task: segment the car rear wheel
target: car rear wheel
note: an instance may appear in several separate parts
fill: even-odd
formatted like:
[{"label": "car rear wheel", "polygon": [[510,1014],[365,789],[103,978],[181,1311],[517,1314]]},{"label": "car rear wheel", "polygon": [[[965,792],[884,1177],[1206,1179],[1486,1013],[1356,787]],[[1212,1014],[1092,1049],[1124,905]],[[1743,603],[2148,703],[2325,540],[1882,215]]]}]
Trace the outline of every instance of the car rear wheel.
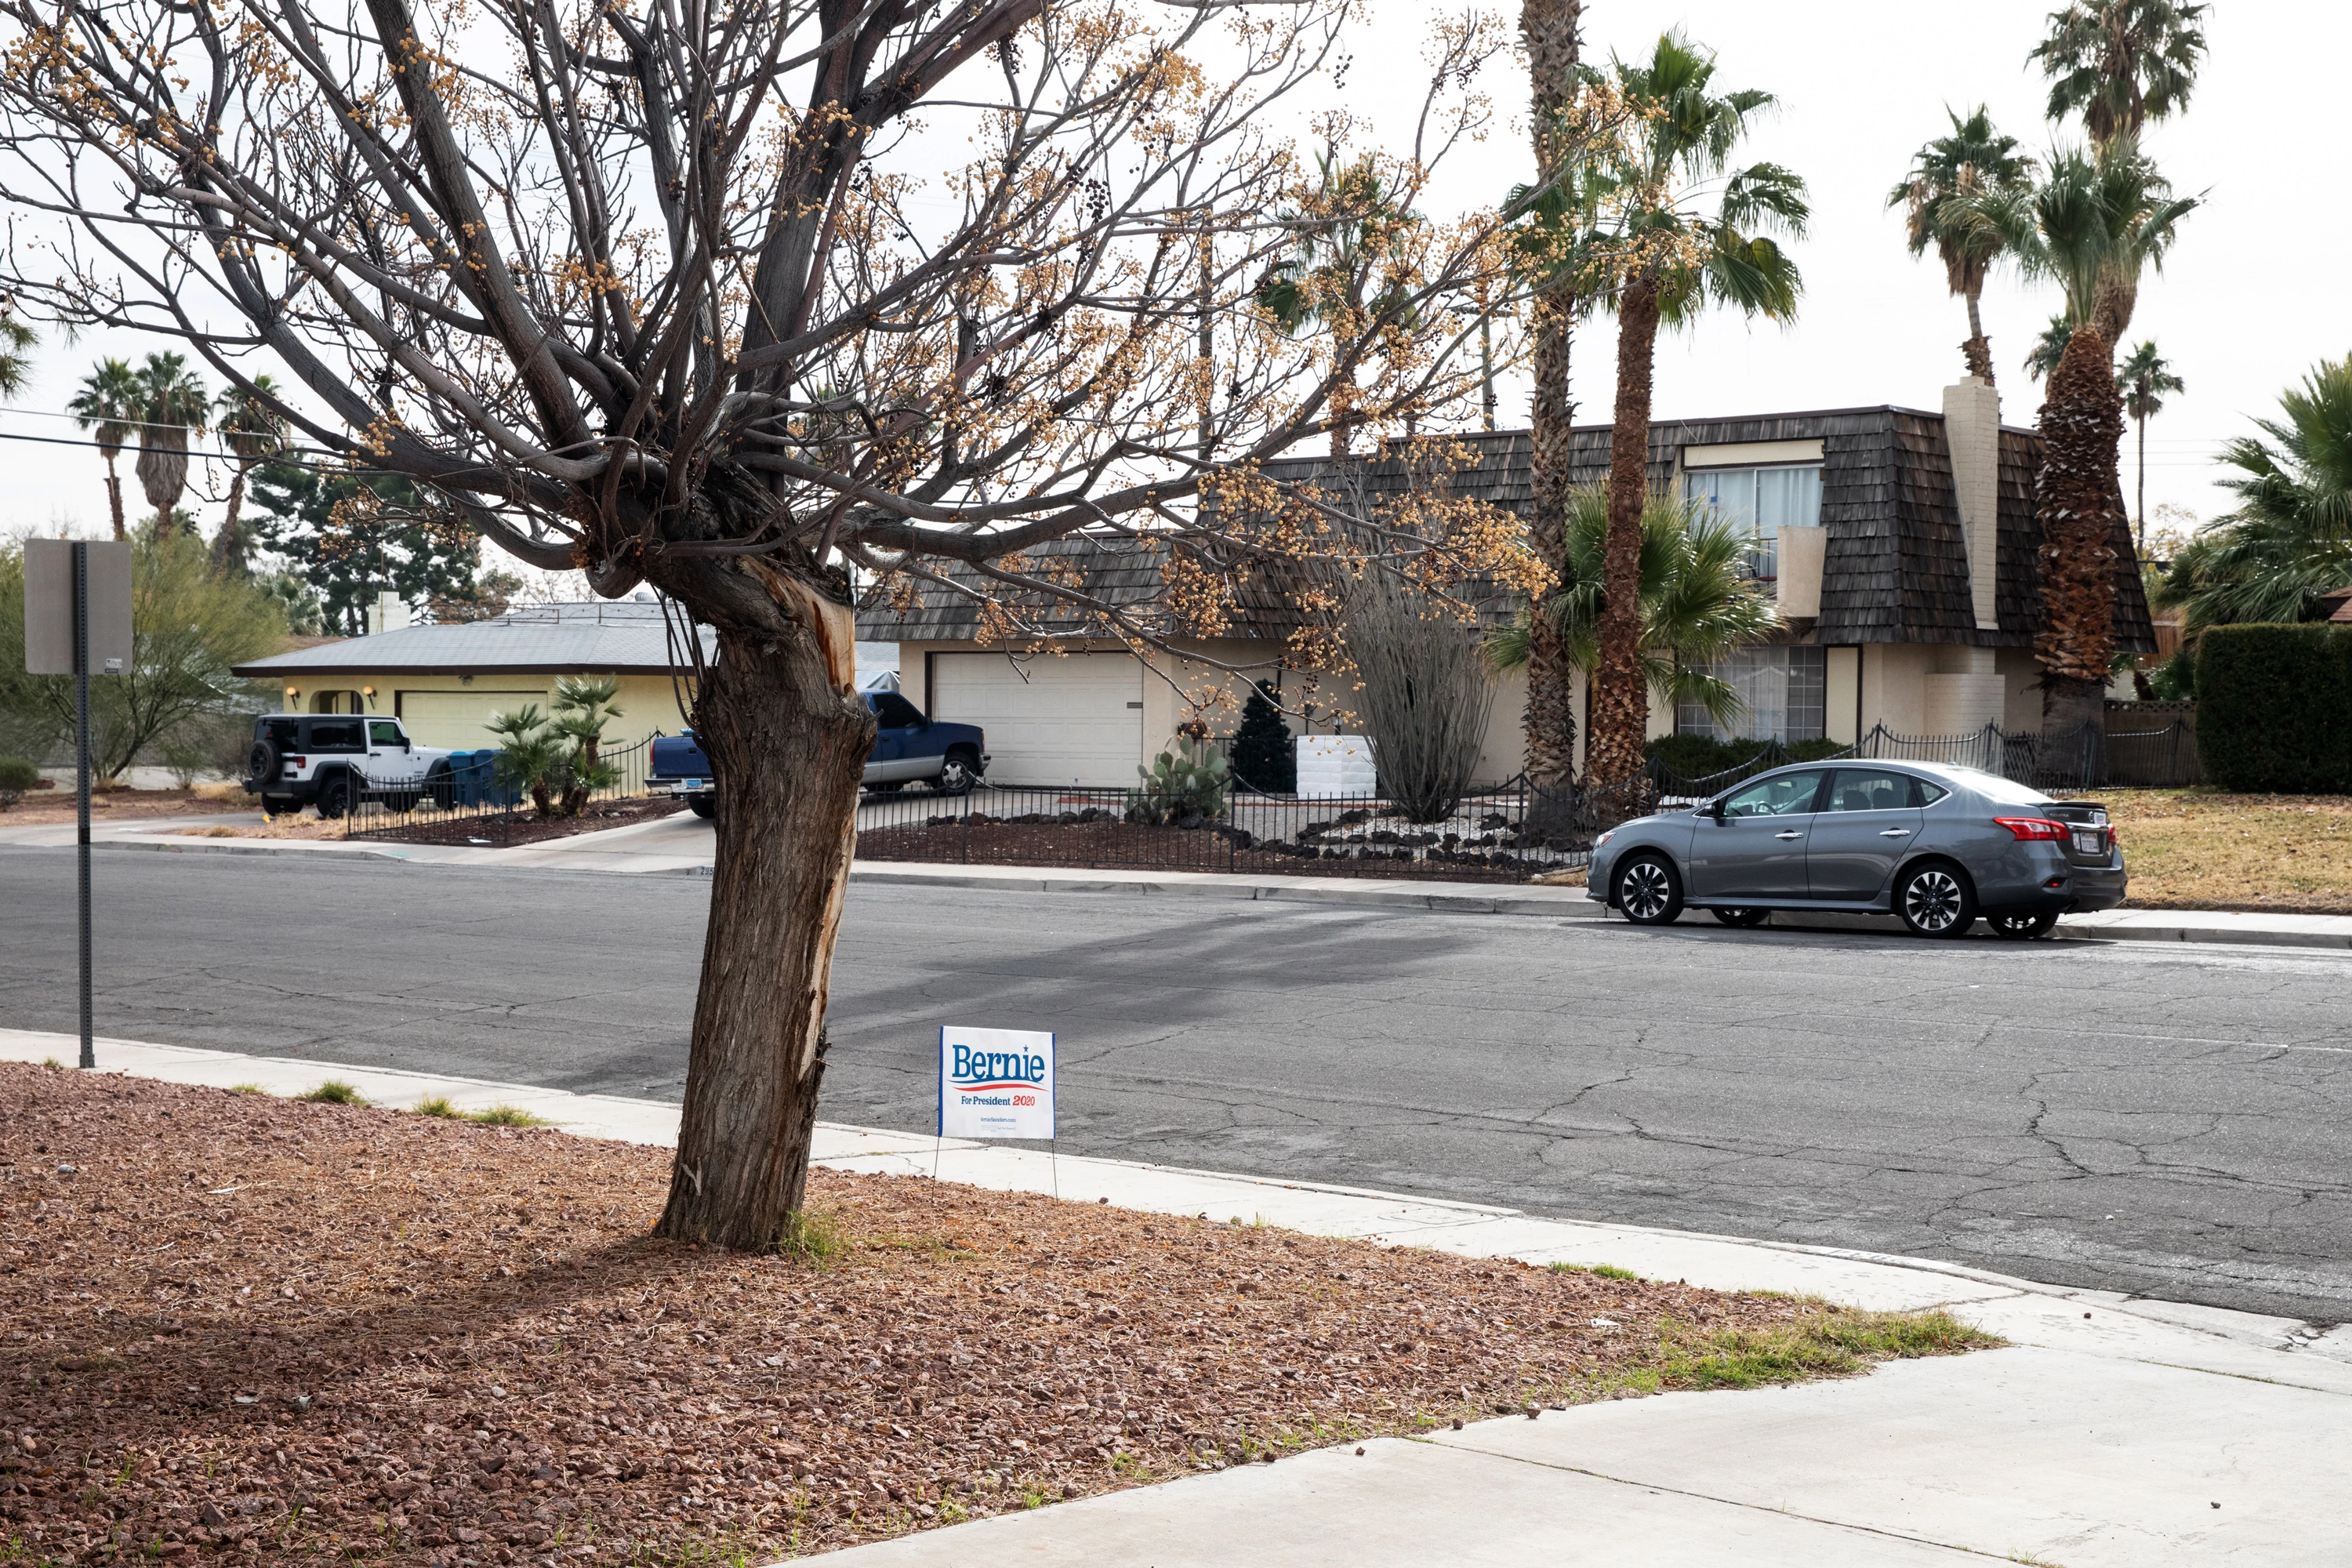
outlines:
[{"label": "car rear wheel", "polygon": [[1661,926],[1677,920],[1683,909],[1683,893],[1677,873],[1670,863],[1655,854],[1637,854],[1616,872],[1615,901],[1632,923]]},{"label": "car rear wheel", "polygon": [[1895,897],[1895,910],[1915,935],[1937,938],[1955,938],[1965,934],[1974,923],[1977,914],[1975,897],[1964,870],[1950,862],[1928,861],[1907,869],[1898,880]]},{"label": "car rear wheel", "polygon": [[2005,939],[2023,941],[2045,938],[2054,930],[2058,917],[2054,912],[2007,913],[1986,917],[1988,925],[1995,935]]},{"label": "car rear wheel", "polygon": [[1710,910],[1717,920],[1727,926],[1748,928],[1760,925],[1771,912],[1768,910],[1747,908],[1717,908]]},{"label": "car rear wheel", "polygon": [[966,751],[959,750],[947,753],[941,771],[932,781],[932,788],[939,793],[960,795],[970,792],[979,776],[976,760]]},{"label": "car rear wheel", "polygon": [[689,798],[689,808],[696,816],[706,819],[715,818],[716,805],[715,796],[706,795],[697,795]]}]

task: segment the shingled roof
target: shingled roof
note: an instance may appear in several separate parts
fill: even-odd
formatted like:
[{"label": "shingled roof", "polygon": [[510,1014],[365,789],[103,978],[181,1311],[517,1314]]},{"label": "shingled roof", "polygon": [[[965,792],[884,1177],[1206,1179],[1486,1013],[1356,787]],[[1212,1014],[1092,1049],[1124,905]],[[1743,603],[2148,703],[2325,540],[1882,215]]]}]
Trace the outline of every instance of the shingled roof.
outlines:
[{"label": "shingled roof", "polygon": [[[1995,629],[1977,627],[1963,536],[1941,414],[1882,405],[1723,418],[1664,420],[1653,425],[1647,463],[1653,485],[1671,482],[1685,447],[1819,439],[1823,453],[1822,523],[1828,529],[1820,617],[1796,640],[1826,645],[1930,643],[2030,647],[2041,617],[2032,483],[2040,440],[2031,430],[2005,427],[2000,431]],[[1077,535],[1054,547],[1055,563],[1090,595],[1124,608],[1155,604],[1166,546]],[[1532,505],[1531,435],[1522,429],[1451,436],[1468,461],[1444,479],[1447,489],[1525,516]],[[914,612],[869,609],[858,616],[861,638],[961,641],[979,635],[978,607],[932,587]],[[2117,524],[2116,651],[2153,654],[2156,640],[2126,521]],[[1283,595],[1258,578],[1231,608],[1231,636],[1286,637],[1298,622]],[[1396,495],[1427,480],[1392,447],[1376,459],[1350,458],[1369,496]],[[1607,476],[1612,429],[1590,424],[1572,431],[1572,481],[1598,483]],[[1334,459],[1304,457],[1267,464],[1268,476],[1292,481],[1328,480]],[[980,583],[976,574],[950,564],[941,574]],[[1082,631],[1082,619],[1063,613],[1055,626]]]}]

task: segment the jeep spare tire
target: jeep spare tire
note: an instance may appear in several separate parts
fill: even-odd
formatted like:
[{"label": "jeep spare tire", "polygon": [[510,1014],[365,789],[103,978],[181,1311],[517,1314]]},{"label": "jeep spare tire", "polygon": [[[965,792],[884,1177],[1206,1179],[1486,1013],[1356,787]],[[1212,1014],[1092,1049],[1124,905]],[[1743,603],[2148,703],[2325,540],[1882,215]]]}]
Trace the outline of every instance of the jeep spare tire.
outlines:
[{"label": "jeep spare tire", "polygon": [[247,779],[257,784],[277,780],[282,770],[282,756],[274,741],[266,737],[256,742],[248,755]]}]

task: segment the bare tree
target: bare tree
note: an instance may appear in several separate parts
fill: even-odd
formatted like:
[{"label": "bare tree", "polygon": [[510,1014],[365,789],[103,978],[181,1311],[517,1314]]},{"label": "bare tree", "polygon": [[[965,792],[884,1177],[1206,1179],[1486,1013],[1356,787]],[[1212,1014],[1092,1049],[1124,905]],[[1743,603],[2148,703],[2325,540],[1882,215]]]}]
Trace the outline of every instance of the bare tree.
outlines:
[{"label": "bare tree", "polygon": [[[1475,396],[1475,289],[1513,308],[1492,212],[1418,225],[1342,340],[1289,340],[1255,301],[1255,284],[1298,239],[1271,216],[1307,195],[1285,119],[1336,53],[1356,0],[1140,5],[1114,0],[778,0],[742,8],[642,0],[503,0],[430,11],[407,0],[88,0],[68,8],[0,0],[17,34],[0,88],[0,189],[20,214],[5,279],[29,314],[175,337],[315,449],[433,487],[514,556],[619,596],[645,582],[717,636],[692,717],[721,785],[709,923],[667,1236],[771,1247],[801,1201],[824,1057],[829,963],[852,851],[855,796],[874,724],[853,688],[851,572],[891,591],[1072,593],[1024,563],[1073,531],[1182,546],[1192,571],[1215,576],[1323,550],[1319,504],[1265,481],[1280,505],[1195,507],[1208,451],[1251,467],[1329,428],[1335,388],[1351,426],[1375,435]],[[1400,202],[1419,201],[1442,157],[1486,125],[1475,73],[1507,41],[1491,19],[1465,19],[1433,35],[1427,103],[1389,177]],[[1313,124],[1318,144],[1363,135],[1343,114]],[[271,398],[257,374],[281,367],[299,391]],[[1103,611],[1122,636],[1151,641],[1151,624]]]}]

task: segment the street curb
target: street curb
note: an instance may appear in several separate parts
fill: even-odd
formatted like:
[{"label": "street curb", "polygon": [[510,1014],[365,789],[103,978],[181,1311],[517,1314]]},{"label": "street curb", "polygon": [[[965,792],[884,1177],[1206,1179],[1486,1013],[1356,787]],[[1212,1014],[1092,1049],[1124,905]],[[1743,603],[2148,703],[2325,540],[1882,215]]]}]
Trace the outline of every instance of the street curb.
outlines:
[{"label": "street curb", "polygon": [[1550,915],[1588,920],[1602,918],[1597,907],[1578,889],[1571,898],[1515,896],[1508,891],[1455,883],[1366,885],[1333,879],[1328,886],[1271,882],[1204,874],[1202,880],[1107,877],[1094,873],[1022,869],[1019,875],[995,876],[900,864],[886,870],[853,864],[852,880],[871,885],[941,887],[1047,892],[1111,893],[1241,901],[1288,901],[1440,912]]},{"label": "street curb", "polygon": [[408,862],[412,858],[407,853],[382,848],[338,846],[331,843],[290,841],[236,841],[192,838],[176,840],[128,837],[93,841],[93,848],[119,848],[184,854],[277,855],[306,855]]}]

